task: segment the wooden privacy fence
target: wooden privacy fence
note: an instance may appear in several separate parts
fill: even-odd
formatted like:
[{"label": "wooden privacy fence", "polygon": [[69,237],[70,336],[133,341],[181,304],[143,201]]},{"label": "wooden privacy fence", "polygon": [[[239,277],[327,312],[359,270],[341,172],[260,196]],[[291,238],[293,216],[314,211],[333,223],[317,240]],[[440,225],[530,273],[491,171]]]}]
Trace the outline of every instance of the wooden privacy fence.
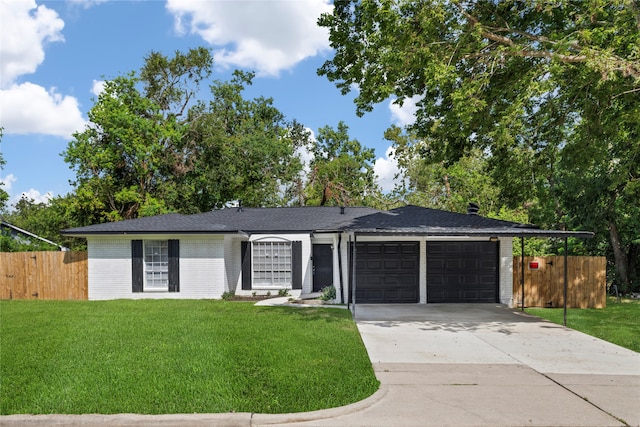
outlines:
[{"label": "wooden privacy fence", "polygon": [[[550,257],[524,257],[524,285],[525,307],[562,307],[564,303],[564,256],[552,256]],[[567,307],[576,308],[606,308],[606,257],[567,256],[567,275],[568,279],[567,296]],[[521,257],[513,257],[513,290],[514,306],[520,307],[522,299],[521,286]],[[538,269],[535,269],[535,264],[530,263],[537,263]]]},{"label": "wooden privacy fence", "polygon": [[20,252],[12,253],[0,252],[0,299],[36,299],[59,300],[88,300],[88,287],[87,252],[43,252]]}]

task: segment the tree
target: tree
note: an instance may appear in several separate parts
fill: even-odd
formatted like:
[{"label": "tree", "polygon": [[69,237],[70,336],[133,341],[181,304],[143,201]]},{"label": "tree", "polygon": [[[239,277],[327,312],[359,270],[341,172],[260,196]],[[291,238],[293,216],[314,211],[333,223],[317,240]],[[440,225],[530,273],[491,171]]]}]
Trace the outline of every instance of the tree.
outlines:
[{"label": "tree", "polygon": [[82,207],[81,216],[93,223],[133,218],[147,214],[163,213],[171,208],[171,192],[175,187],[168,179],[167,172],[176,153],[175,146],[182,130],[180,125],[173,117],[165,120],[158,105],[140,93],[136,86],[139,81],[132,73],[107,82],[95,105],[88,113],[90,124],[84,131],[75,133],[64,154],[64,158],[76,172],[75,193]]},{"label": "tree", "polygon": [[[6,204],[9,199],[8,193],[1,187],[4,186],[4,182],[0,181],[0,212],[1,212],[6,208]],[[0,171],[4,169],[4,164],[5,166],[6,162],[3,157],[1,151],[0,153]],[[0,127],[0,141],[1,143],[4,128]]]},{"label": "tree", "polygon": [[245,206],[275,206],[283,204],[287,188],[293,186],[302,167],[301,161],[295,154],[297,149],[308,144],[309,135],[300,123],[286,121],[282,113],[274,107],[272,99],[260,97],[252,100],[243,99],[242,92],[246,85],[251,85],[254,74],[236,71],[231,82],[216,82],[211,87],[212,99],[207,105],[201,102],[189,112],[187,132],[181,146],[187,163],[183,168],[187,171],[185,176],[186,190],[182,192],[185,202],[200,211],[222,206],[230,200],[241,200]]},{"label": "tree", "polygon": [[374,150],[362,146],[359,141],[349,139],[348,127],[342,120],[335,129],[328,126],[319,129],[317,140],[313,143],[311,151],[313,155],[310,165],[310,170],[306,193],[306,204],[313,206],[337,205],[343,206],[363,205],[367,196],[376,191],[375,176],[372,163],[375,159]]},{"label": "tree", "polygon": [[453,163],[448,165],[443,161],[435,163],[424,157],[421,151],[427,147],[420,140],[403,133],[397,126],[392,126],[385,134],[385,138],[393,143],[394,149],[394,157],[403,172],[405,187],[401,196],[408,203],[422,206],[459,212],[466,212],[469,202],[478,203],[483,213],[488,214],[498,212],[501,206],[498,189],[487,171],[488,163],[486,155],[476,149]]},{"label": "tree", "polygon": [[84,130],[75,134],[64,154],[65,159],[76,172],[74,208],[78,223],[96,223],[159,214],[172,211],[190,213],[209,210],[223,205],[232,200],[242,199],[246,205],[261,206],[278,204],[284,188],[290,184],[301,168],[301,163],[294,153],[299,145],[306,143],[297,123],[287,122],[269,98],[246,100],[241,96],[245,86],[251,84],[253,73],[235,72],[231,82],[213,81],[210,86],[212,99],[208,102],[197,99],[199,86],[210,77],[213,60],[208,50],[199,47],[184,54],[177,52],[172,59],[152,51],[145,59],[145,64],[139,73],[133,72],[106,82],[105,87],[89,113],[90,125]]},{"label": "tree", "polygon": [[[333,13],[322,15],[318,24],[328,28],[335,55],[319,69],[345,93],[357,86],[356,104],[359,115],[371,110],[374,104],[393,96],[398,104],[417,96],[416,122],[407,129],[422,145],[421,155],[430,162],[447,166],[476,149],[488,154],[489,170],[504,202],[512,208],[528,204],[532,218],[547,221],[541,225],[563,227],[605,225],[619,280],[624,288],[631,289],[630,264],[637,263],[637,234],[623,224],[631,217],[637,231],[638,221],[633,207],[626,202],[627,193],[637,195],[637,165],[640,79],[640,9],[633,0],[598,1],[542,0],[503,2],[448,0],[405,1],[401,0],[336,1]],[[607,170],[607,183],[600,182],[601,193],[611,196],[605,201],[585,196],[595,187],[588,181],[603,178]],[[580,204],[592,200],[587,210]],[[570,197],[584,192],[585,198]],[[594,220],[586,221],[586,210]]]},{"label": "tree", "polygon": [[[82,225],[75,222],[70,214],[72,211],[69,207],[69,202],[73,196],[68,195],[64,197],[57,197],[46,202],[40,202],[24,197],[14,204],[11,210],[7,212],[4,219],[11,224],[22,229],[73,250],[86,250],[86,242],[82,239],[60,235],[61,230]],[[9,237],[2,236],[1,251],[7,251],[11,252],[22,251],[53,250],[59,250],[59,247],[34,239],[29,242],[19,242]]]}]

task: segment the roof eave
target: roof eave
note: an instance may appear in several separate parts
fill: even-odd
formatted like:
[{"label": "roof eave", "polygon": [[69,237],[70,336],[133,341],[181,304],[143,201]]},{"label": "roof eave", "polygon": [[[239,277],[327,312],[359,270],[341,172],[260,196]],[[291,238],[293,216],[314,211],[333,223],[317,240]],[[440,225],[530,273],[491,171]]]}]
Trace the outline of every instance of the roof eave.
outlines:
[{"label": "roof eave", "polygon": [[492,230],[488,229],[413,229],[409,228],[405,229],[399,228],[397,229],[346,229],[341,231],[354,232],[360,235],[402,235],[425,236],[452,236],[497,237],[519,237],[530,238],[534,237],[557,238],[573,237],[576,238],[593,238],[595,233],[582,231],[543,230],[537,229]]},{"label": "roof eave", "polygon": [[163,230],[125,231],[111,231],[77,232],[64,230],[60,233],[66,236],[79,237],[102,236],[113,236],[136,235],[160,235],[164,234],[169,235],[177,235],[181,234],[188,235],[210,235],[237,234],[247,238],[250,234],[241,230],[208,231],[200,231]]}]

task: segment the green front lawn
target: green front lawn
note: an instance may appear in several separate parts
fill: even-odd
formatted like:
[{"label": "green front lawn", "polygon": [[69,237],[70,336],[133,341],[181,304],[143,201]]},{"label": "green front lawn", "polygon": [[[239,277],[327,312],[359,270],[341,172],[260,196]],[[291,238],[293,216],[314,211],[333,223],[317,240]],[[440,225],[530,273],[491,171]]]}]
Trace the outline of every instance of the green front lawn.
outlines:
[{"label": "green front lawn", "polygon": [[[567,326],[571,328],[635,351],[640,353],[640,300],[622,300],[619,304],[614,296],[607,299],[607,307],[603,309],[567,309]],[[563,319],[563,308],[530,308],[526,312],[562,325]]]},{"label": "green front lawn", "polygon": [[29,413],[33,414],[126,413],[158,414],[163,413],[209,413],[240,412],[279,413],[307,411],[339,406],[362,400],[376,391],[378,384],[356,326],[347,310],[315,308],[309,309],[286,307],[256,307],[249,303],[202,300],[120,300],[116,301],[0,301],[0,414]]}]

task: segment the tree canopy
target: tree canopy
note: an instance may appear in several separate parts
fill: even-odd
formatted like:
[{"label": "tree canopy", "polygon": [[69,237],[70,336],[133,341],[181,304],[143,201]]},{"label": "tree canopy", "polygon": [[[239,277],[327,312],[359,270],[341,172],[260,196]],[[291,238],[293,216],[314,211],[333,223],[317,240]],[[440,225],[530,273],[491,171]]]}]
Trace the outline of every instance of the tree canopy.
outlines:
[{"label": "tree canopy", "polygon": [[312,145],[311,153],[313,157],[310,163],[309,179],[306,193],[306,204],[322,206],[327,205],[352,206],[364,205],[367,196],[377,191],[372,163],[375,159],[374,150],[362,146],[358,140],[350,139],[348,133],[348,126],[343,122],[339,122],[336,130],[328,126],[320,129],[316,140]]},{"label": "tree canopy", "polygon": [[357,86],[358,92],[355,100],[357,113],[364,114],[384,99],[395,98],[396,103],[416,101],[416,122],[406,129],[409,142],[419,146],[419,156],[427,162],[448,167],[476,150],[486,156],[487,169],[503,203],[510,207],[527,206],[531,217],[542,225],[567,228],[584,227],[598,232],[593,245],[600,245],[604,238],[615,262],[618,280],[628,289],[637,274],[640,219],[635,201],[639,199],[640,106],[640,9],[634,0],[599,1],[539,0],[505,2],[448,0],[366,0],[335,2],[333,13],[322,15],[318,24],[328,28],[335,55],[318,70],[345,93]]},{"label": "tree canopy", "polygon": [[[8,194],[2,187],[4,186],[4,182],[0,181],[0,210],[1,212],[5,208],[7,203],[9,199],[9,195]],[[6,162],[3,157],[1,151],[0,153],[0,171],[2,171]],[[0,127],[0,142],[1,142],[3,134],[3,129],[4,128]]]},{"label": "tree canopy", "polygon": [[173,59],[152,51],[147,57],[140,73],[133,72],[108,81],[89,113],[90,126],[75,135],[64,154],[65,159],[76,172],[75,190],[77,213],[83,222],[93,223],[152,215],[173,211],[188,213],[209,210],[241,198],[247,206],[272,206],[281,202],[285,188],[293,183],[302,166],[295,152],[299,147],[308,143],[299,123],[287,121],[268,98],[245,99],[241,93],[252,80],[254,74],[236,71],[230,82],[211,82],[209,99],[197,99],[199,86],[210,77],[213,60],[208,50],[199,47],[184,54],[177,51]]}]

